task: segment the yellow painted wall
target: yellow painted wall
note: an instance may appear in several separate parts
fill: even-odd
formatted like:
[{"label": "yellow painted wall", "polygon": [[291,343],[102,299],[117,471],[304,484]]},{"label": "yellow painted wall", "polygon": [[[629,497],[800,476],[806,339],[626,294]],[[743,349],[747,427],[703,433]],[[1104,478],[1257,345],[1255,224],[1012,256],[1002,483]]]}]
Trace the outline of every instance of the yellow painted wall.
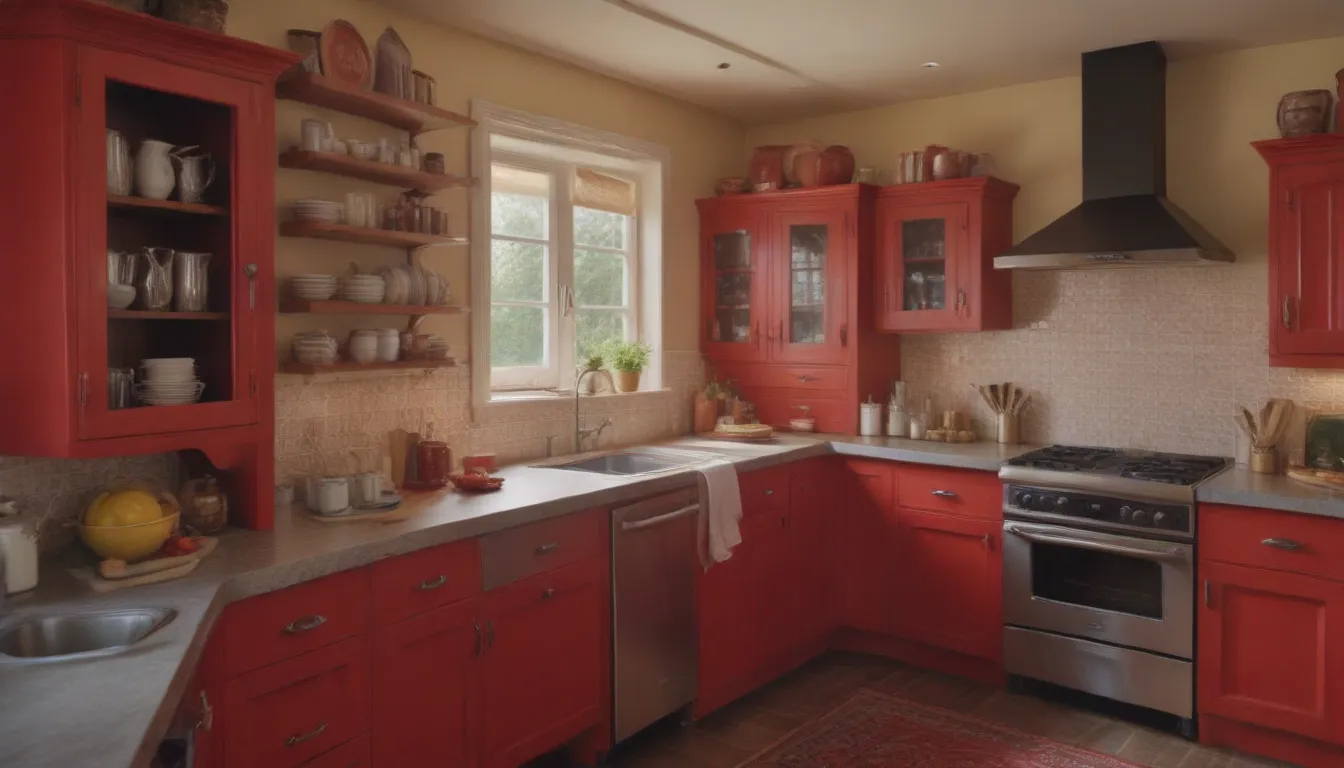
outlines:
[{"label": "yellow painted wall", "polygon": [[[410,16],[364,0],[230,0],[228,34],[284,48],[287,28],[321,29],[330,19],[343,18],[353,23],[372,46],[387,25],[395,28],[412,53],[414,65],[437,79],[439,106],[466,113],[472,98],[663,144],[670,150],[672,161],[664,231],[665,349],[693,350],[698,348],[696,312],[686,310],[698,306],[697,218],[693,199],[711,194],[715,178],[741,171],[743,129],[734,121],[693,105],[458,30]],[[280,238],[277,249],[278,275],[339,270],[355,259],[365,269],[398,262],[402,255],[396,250],[347,244]],[[342,200],[346,191],[368,190],[389,201],[397,194],[390,188],[327,175],[280,169],[277,178],[277,203],[283,207],[303,196]],[[301,119],[316,116],[333,121],[337,135],[376,140],[380,135],[397,136],[395,131],[363,120],[291,102],[280,102],[277,114],[278,145],[282,149],[297,144]],[[426,265],[451,278],[457,302],[468,303],[468,253],[466,248],[438,248],[424,251]],[[469,161],[466,130],[430,133],[420,141],[423,149],[447,154],[449,171],[464,172]],[[285,345],[294,331],[315,326],[343,332],[369,323],[337,318],[310,319],[281,316],[277,326],[277,341]],[[431,318],[424,327],[447,337],[465,358],[469,328],[465,318]],[[467,191],[445,191],[434,202],[449,211],[455,228],[466,235]]]}]

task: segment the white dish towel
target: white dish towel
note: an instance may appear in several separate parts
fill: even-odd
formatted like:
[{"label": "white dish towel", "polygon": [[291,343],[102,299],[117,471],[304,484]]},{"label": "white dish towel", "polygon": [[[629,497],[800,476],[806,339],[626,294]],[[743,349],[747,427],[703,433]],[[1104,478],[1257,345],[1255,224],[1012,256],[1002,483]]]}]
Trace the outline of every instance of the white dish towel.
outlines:
[{"label": "white dish towel", "polygon": [[739,526],[742,515],[742,510],[738,479],[734,465],[725,459],[715,459],[698,466],[699,501],[700,505],[699,526],[699,553],[702,565],[706,570],[715,563],[725,561],[731,557],[732,549],[742,542]]}]

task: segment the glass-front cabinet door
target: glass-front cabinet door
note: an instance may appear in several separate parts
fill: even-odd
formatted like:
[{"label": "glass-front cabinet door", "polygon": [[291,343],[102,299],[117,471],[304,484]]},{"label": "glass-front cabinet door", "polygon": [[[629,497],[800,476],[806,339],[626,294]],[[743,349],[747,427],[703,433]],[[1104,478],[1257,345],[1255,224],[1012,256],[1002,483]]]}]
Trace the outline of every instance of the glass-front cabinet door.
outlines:
[{"label": "glass-front cabinet door", "polygon": [[880,293],[877,297],[883,330],[946,330],[967,314],[967,297],[965,287],[961,284],[962,260],[966,255],[966,228],[968,209],[965,202],[923,206],[889,206],[880,212],[878,271]]},{"label": "glass-front cabinet door", "polygon": [[719,212],[705,215],[702,220],[703,333],[704,349],[718,360],[763,360],[767,354],[763,333],[766,320],[766,269],[762,256],[765,250],[758,214],[752,209],[738,212]]},{"label": "glass-front cabinet door", "polygon": [[249,202],[239,189],[254,188],[260,162],[274,162],[251,132],[238,129],[263,121],[258,105],[268,96],[264,87],[185,68],[149,67],[135,56],[87,48],[79,53],[78,150],[73,171],[78,204],[76,208],[80,437],[90,439],[235,426],[257,422],[257,312],[273,310],[260,306],[258,282],[269,278],[269,266],[248,258],[255,237],[274,238],[270,213]]},{"label": "glass-front cabinet door", "polygon": [[846,326],[846,281],[848,242],[846,213],[830,210],[817,212],[788,212],[776,214],[771,218],[772,253],[778,267],[774,277],[773,317],[765,335],[773,359],[783,362],[843,363],[850,330]]}]

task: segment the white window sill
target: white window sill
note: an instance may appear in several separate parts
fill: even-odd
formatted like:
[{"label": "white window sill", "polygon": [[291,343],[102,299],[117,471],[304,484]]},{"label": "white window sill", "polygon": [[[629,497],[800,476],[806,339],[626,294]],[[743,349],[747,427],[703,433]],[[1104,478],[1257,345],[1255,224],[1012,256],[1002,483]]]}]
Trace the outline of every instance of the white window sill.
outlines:
[{"label": "white window sill", "polygon": [[[484,405],[488,409],[531,403],[553,403],[558,401],[571,400],[575,397],[573,390],[565,391],[534,391],[500,392],[491,393],[491,400]],[[581,395],[583,401],[617,399],[640,399],[665,396],[672,393],[672,389],[659,389],[655,390],[643,390],[627,393],[617,393],[607,392],[590,395]]]}]

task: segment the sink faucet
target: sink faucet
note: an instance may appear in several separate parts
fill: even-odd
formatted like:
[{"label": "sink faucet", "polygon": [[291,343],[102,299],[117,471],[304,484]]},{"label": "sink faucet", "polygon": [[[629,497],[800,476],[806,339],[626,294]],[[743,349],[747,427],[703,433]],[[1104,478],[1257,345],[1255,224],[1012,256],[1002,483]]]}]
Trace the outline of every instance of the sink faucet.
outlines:
[{"label": "sink faucet", "polygon": [[7,569],[6,548],[0,545],[0,618],[3,618],[7,591]]},{"label": "sink faucet", "polygon": [[574,420],[575,424],[574,441],[574,449],[576,453],[583,453],[583,442],[586,438],[596,435],[596,440],[600,440],[600,436],[603,430],[614,425],[610,418],[606,419],[596,428],[582,428],[580,418],[580,393],[582,383],[585,377],[591,374],[603,374],[610,382],[610,374],[604,370],[585,369],[578,373],[575,381]]}]

